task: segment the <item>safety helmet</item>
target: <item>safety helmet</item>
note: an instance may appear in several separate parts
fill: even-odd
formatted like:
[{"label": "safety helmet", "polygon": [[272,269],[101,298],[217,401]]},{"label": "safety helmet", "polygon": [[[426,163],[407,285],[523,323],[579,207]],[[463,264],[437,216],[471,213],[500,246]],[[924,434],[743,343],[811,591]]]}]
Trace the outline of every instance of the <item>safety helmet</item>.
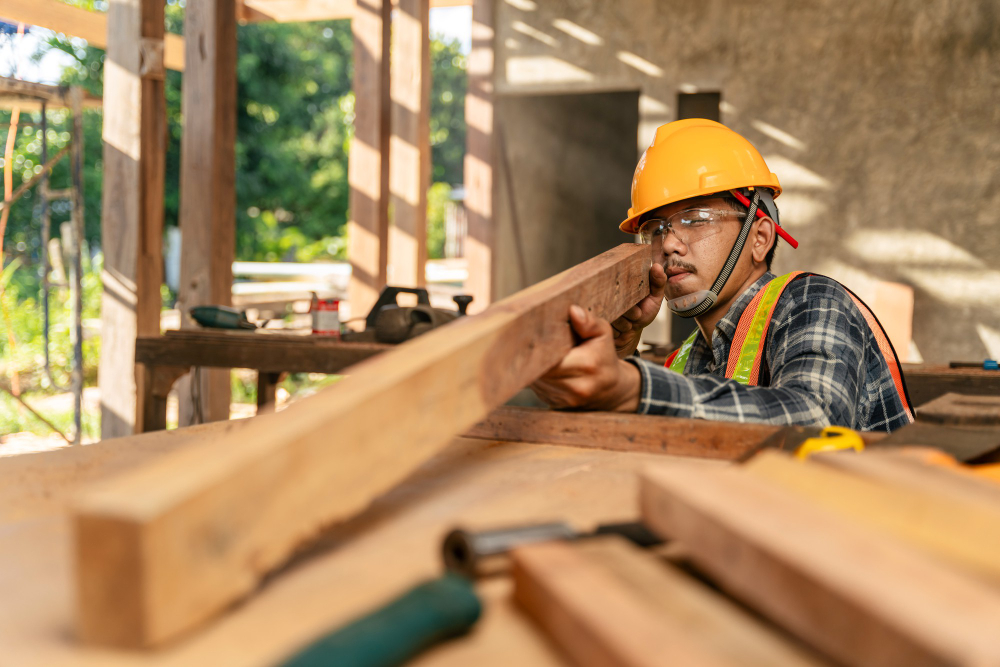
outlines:
[{"label": "safety helmet", "polygon": [[[752,144],[740,135],[718,122],[697,118],[676,121],[660,126],[652,142],[640,159],[633,178],[631,190],[631,207],[626,218],[620,225],[621,230],[628,233],[637,233],[639,220],[643,214],[665,205],[695,197],[749,188],[768,188],[773,198],[782,192],[777,176],[771,173],[761,155]],[[786,233],[779,228],[779,235],[789,240]]]}]

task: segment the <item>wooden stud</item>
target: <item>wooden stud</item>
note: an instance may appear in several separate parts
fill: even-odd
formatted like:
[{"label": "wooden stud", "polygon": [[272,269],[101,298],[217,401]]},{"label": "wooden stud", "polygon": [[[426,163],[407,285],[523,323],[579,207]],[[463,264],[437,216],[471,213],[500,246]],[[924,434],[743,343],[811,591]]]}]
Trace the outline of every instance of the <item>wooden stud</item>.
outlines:
[{"label": "wooden stud", "polygon": [[164,33],[164,5],[162,0],[125,0],[111,4],[108,15],[108,46],[103,87],[108,99],[116,101],[104,111],[104,191],[102,221],[102,245],[104,253],[102,311],[102,350],[98,379],[101,390],[102,438],[130,435],[144,412],[136,390],[145,383],[144,370],[134,364],[135,337],[159,333],[160,289],[162,278],[162,246],[166,127],[166,110],[163,78],[153,71],[141,76],[141,40],[162,40]]},{"label": "wooden stud", "polygon": [[812,505],[737,468],[722,469],[675,465],[651,470],[642,479],[641,499],[643,519],[654,531],[683,543],[694,563],[724,589],[802,639],[847,665],[937,665],[1000,664],[1000,593],[926,555]]},{"label": "wooden stud", "polygon": [[379,293],[387,281],[389,180],[390,87],[389,71],[391,2],[387,0],[357,0],[357,13],[352,22],[354,41],[354,61],[355,127],[349,156],[350,218],[348,224],[348,255],[353,268],[348,290],[351,318],[365,317],[375,303]]},{"label": "wooden stud", "polygon": [[793,644],[734,603],[654,556],[615,536],[572,543],[554,542],[523,547],[512,552],[515,599],[577,665],[613,665],[720,664],[760,667],[820,665],[827,663]]},{"label": "wooden stud", "polygon": [[[185,12],[185,33],[188,39],[182,105],[184,124],[182,137],[179,223],[182,235],[180,285],[177,308],[185,315],[191,307],[201,305],[229,305],[231,301],[232,263],[235,258],[235,217],[236,53],[235,0],[201,0],[190,5]],[[229,371],[213,370],[194,374],[179,387],[181,425],[229,418],[231,391]],[[196,326],[187,317],[182,315],[182,329]],[[191,387],[192,382],[201,382],[199,387]],[[196,421],[195,412],[200,412],[201,419]]]},{"label": "wooden stud", "polygon": [[424,287],[426,283],[425,269],[427,257],[427,194],[430,183],[431,166],[429,113],[431,84],[429,22],[430,0],[400,0],[393,23],[393,51],[391,95],[392,99],[391,119],[392,131],[390,146],[390,185],[393,219],[389,232],[388,280],[390,284],[411,287]]},{"label": "wooden stud", "polygon": [[87,642],[132,647],[157,645],[197,626],[254,589],[263,576],[281,564],[321,528],[354,515],[462,433],[558,362],[575,345],[568,319],[569,305],[576,303],[605,319],[614,319],[648,294],[649,252],[643,245],[625,244],[506,299],[480,315],[463,318],[366,361],[344,380],[267,418],[253,432],[218,438],[163,458],[82,495],[74,513],[79,635]]},{"label": "wooden stud", "polygon": [[466,195],[465,203],[467,214],[467,234],[465,250],[469,276],[464,291],[474,297],[470,310],[476,312],[491,304],[494,292],[493,268],[494,230],[493,205],[494,121],[493,85],[494,63],[494,0],[473,0],[472,46],[468,61],[468,89],[466,99],[467,146],[464,167]]}]

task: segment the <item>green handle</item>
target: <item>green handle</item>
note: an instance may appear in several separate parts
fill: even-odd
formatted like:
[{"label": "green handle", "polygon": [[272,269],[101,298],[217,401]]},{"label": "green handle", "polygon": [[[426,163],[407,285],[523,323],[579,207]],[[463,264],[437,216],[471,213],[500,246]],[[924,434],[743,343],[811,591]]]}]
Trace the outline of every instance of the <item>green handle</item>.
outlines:
[{"label": "green handle", "polygon": [[282,667],[384,667],[401,664],[438,642],[466,633],[481,615],[481,604],[476,595],[471,581],[453,574],[446,574],[440,578],[418,585],[385,606],[321,638],[284,663]]}]

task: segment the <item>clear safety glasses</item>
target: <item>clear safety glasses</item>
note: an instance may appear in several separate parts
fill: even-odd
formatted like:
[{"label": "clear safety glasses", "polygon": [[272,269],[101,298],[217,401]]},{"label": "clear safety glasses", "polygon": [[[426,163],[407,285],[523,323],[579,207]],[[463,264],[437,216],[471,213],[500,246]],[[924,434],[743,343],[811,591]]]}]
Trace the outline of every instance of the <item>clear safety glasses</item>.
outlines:
[{"label": "clear safety glasses", "polygon": [[689,245],[721,231],[724,222],[741,219],[740,213],[730,210],[703,208],[693,208],[677,212],[665,218],[651,218],[642,223],[639,229],[639,234],[642,242],[656,246],[662,244],[666,235],[672,231],[681,243]]}]

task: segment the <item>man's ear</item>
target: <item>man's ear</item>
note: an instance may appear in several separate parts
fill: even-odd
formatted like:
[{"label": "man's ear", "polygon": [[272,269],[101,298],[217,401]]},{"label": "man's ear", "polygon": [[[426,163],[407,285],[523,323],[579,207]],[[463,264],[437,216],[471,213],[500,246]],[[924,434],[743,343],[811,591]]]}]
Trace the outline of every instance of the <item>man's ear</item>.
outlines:
[{"label": "man's ear", "polygon": [[768,252],[776,241],[775,222],[768,216],[757,219],[755,228],[752,230],[748,241],[751,245],[752,255],[754,262],[763,264]]}]

